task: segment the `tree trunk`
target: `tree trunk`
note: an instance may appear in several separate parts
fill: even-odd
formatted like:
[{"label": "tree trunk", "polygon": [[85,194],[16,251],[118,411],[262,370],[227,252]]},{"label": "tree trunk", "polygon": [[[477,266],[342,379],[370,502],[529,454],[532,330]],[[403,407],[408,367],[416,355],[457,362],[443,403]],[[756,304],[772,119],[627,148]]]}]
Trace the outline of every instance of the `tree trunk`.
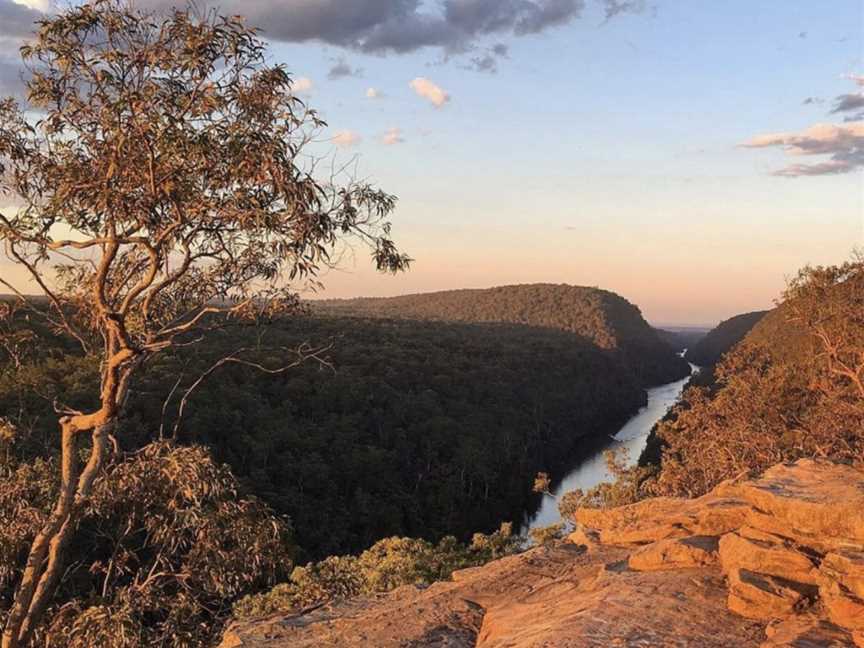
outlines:
[{"label": "tree trunk", "polygon": [[93,443],[90,456],[83,472],[79,473],[77,430],[67,417],[61,420],[62,443],[61,466],[61,488],[52,514],[32,543],[24,572],[12,606],[2,638],[2,648],[22,648],[28,644],[53,595],[62,571],[66,547],[78,521],[97,474],[103,463],[111,424],[97,426],[92,433]]}]

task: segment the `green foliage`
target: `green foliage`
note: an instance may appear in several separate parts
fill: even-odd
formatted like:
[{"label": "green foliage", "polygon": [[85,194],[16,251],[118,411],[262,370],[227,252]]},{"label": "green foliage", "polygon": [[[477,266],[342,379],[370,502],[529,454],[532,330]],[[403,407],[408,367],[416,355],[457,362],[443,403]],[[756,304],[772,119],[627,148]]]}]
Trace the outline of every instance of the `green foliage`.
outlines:
[{"label": "green foliage", "polygon": [[[307,340],[317,345],[334,344],[329,356],[336,371],[311,363],[276,377],[238,366],[225,367],[208,379],[190,398],[178,442],[209,446],[217,461],[228,464],[246,488],[292,520],[304,561],[362,551],[384,536],[422,537],[434,541],[451,534],[466,542],[474,531],[492,532],[502,520],[519,518],[534,501],[529,479],[540,470],[560,471],[588,440],[614,431],[643,403],[644,393],[628,371],[607,354],[565,332],[516,326],[302,317],[269,325],[262,341],[267,347],[294,347]],[[13,450],[21,459],[51,455],[57,443],[52,400],[85,410],[98,378],[98,365],[73,354],[26,364],[21,370],[0,369],[0,415],[9,417],[21,432]],[[142,447],[157,434],[164,400],[180,375],[179,394],[213,361],[241,346],[253,347],[259,342],[254,331],[232,330],[211,338],[211,347],[167,355],[148,365],[134,384],[123,421],[121,441],[125,450]],[[176,396],[165,411],[165,432],[170,435],[177,406]]]},{"label": "green foliage", "polygon": [[514,536],[512,532],[512,523],[506,522],[500,525],[499,529],[490,534],[475,533],[472,537],[471,549],[483,556],[488,560],[496,559],[509,554],[515,552],[521,544],[521,540],[518,536]]},{"label": "green foliage", "polygon": [[619,448],[605,451],[605,457],[609,471],[613,477],[613,481],[602,483],[586,491],[579,489],[564,494],[559,503],[559,511],[564,519],[575,520],[575,511],[580,508],[609,508],[627,505],[636,502],[644,496],[644,486],[646,481],[654,471],[653,467],[628,466],[625,448]]},{"label": "green foliage", "polygon": [[562,538],[566,529],[566,523],[560,522],[548,526],[535,528],[530,530],[529,536],[534,545],[543,546],[554,542]]},{"label": "green foliage", "polygon": [[451,536],[445,537],[435,545],[425,540],[393,537],[381,540],[358,556],[331,557],[319,562],[296,568],[288,582],[279,584],[268,592],[245,597],[234,606],[234,615],[240,618],[263,616],[280,612],[294,612],[326,602],[354,597],[359,595],[388,592],[405,585],[426,585],[449,578],[454,571],[484,564],[488,561],[518,551],[522,540],[512,534],[512,525],[504,523],[493,535],[475,534],[470,545],[464,545]]}]

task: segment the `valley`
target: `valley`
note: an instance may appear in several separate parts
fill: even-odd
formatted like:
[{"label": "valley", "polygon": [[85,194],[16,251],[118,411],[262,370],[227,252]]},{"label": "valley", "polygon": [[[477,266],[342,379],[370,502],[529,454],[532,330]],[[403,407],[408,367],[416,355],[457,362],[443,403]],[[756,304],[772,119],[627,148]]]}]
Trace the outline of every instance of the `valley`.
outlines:
[{"label": "valley", "polygon": [[861,0],[814,3],[705,3],[634,0],[179,0],[0,0],[0,648],[864,648],[864,167]]}]

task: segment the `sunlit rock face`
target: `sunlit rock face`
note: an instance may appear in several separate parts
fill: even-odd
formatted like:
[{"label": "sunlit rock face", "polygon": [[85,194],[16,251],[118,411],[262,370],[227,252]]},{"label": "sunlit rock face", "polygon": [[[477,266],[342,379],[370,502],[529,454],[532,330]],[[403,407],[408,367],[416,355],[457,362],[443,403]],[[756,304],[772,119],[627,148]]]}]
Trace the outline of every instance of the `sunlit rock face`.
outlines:
[{"label": "sunlit rock face", "polygon": [[615,509],[576,511],[577,531],[567,540],[455,574],[453,580],[425,588],[405,587],[385,595],[335,604],[297,615],[234,624],[225,635],[222,648],[275,648],[323,646],[533,648],[539,647],[674,646],[731,647],[864,646],[864,472],[849,466],[803,459],[794,464],[774,466],[758,478],[726,482],[699,499],[658,498]]}]

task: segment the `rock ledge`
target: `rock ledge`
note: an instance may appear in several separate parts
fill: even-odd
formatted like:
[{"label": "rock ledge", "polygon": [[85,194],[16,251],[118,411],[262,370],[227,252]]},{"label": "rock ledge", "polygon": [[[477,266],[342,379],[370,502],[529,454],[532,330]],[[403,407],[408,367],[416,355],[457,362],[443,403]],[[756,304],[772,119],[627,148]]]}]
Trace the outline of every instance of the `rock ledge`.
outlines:
[{"label": "rock ledge", "polygon": [[578,510],[576,517],[579,527],[568,542],[532,550],[454,575],[454,580],[424,588],[406,586],[388,594],[333,604],[307,614],[236,623],[227,630],[220,648],[306,648],[326,646],[384,648],[507,648],[639,646],[761,647],[864,646],[864,473],[848,466],[819,461],[804,460],[771,468],[757,479],[725,483],[698,500],[659,498],[612,510]]}]

